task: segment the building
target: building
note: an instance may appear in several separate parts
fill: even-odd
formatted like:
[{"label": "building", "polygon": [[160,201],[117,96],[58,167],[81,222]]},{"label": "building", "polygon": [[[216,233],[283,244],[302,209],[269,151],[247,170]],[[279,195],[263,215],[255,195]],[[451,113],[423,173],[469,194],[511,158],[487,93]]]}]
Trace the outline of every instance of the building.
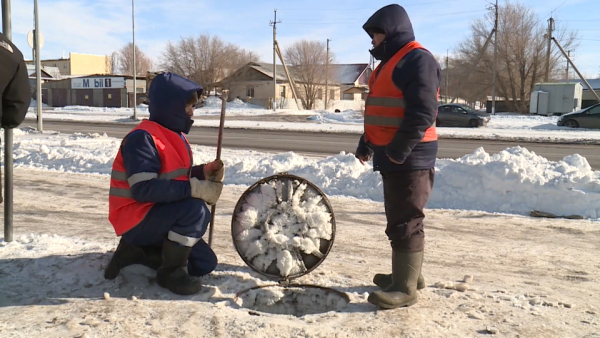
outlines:
[{"label": "building", "polygon": [[[62,76],[71,76],[95,74],[104,75],[111,74],[112,60],[110,56],[75,53],[70,53],[68,58],[55,59],[41,60],[40,64],[44,67],[57,67]],[[25,62],[30,65],[35,65],[31,59]]]},{"label": "building", "polygon": [[[586,108],[598,103],[596,98],[593,93],[581,79],[572,79],[564,82],[578,82],[583,86],[583,90],[581,104],[581,109]],[[600,96],[600,79],[585,79],[591,86],[593,90],[596,94]]]},{"label": "building", "polygon": [[[238,98],[259,105],[266,106],[274,94],[273,73],[273,65],[269,63],[250,62],[237,70],[218,83],[218,87],[226,88],[230,90],[229,98]],[[362,100],[367,90],[369,77],[371,73],[371,69],[368,64],[330,64],[333,77],[326,87],[329,91],[328,98],[330,103],[329,108],[347,108],[348,104],[344,105],[342,101]],[[295,108],[292,91],[283,65],[277,65],[276,92],[275,103],[277,108]],[[323,108],[324,104],[326,86],[325,83],[316,84],[316,109]],[[304,97],[304,88],[302,80],[293,67],[288,67],[290,75],[296,84],[297,93],[299,97]]]},{"label": "building", "polygon": [[[100,107],[131,107],[133,100],[133,77],[125,75],[111,75],[97,74],[87,76],[73,77],[55,80],[49,80],[42,84],[42,102],[52,107],[61,107],[74,105]],[[136,98],[138,104],[146,100],[146,82],[145,77],[138,76],[136,80],[136,85],[138,94]]]},{"label": "building", "polygon": [[330,65],[334,77],[334,81],[340,84],[340,88],[342,95],[341,100],[365,100],[368,90],[368,84],[372,71],[371,67],[367,63],[362,64],[334,64]]}]

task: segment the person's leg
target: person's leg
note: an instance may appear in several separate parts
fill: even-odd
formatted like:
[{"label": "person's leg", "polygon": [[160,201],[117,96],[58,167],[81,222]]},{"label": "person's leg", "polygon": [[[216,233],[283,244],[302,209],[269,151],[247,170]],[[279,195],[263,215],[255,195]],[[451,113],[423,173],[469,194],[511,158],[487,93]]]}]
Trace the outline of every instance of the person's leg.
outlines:
[{"label": "person's leg", "polygon": [[392,284],[383,291],[374,292],[369,297],[368,301],[383,308],[393,308],[403,306],[409,306],[415,303],[417,298],[416,292],[423,258],[424,238],[423,220],[425,217],[423,209],[427,203],[432,187],[434,169],[382,174],[384,185],[384,202],[388,224],[386,231],[392,247]]},{"label": "person's leg", "polygon": [[212,272],[216,267],[218,263],[217,257],[213,250],[211,249],[205,241],[201,239],[192,249],[191,253],[188,260],[188,273],[192,276],[198,277],[206,275]]},{"label": "person's leg", "polygon": [[122,236],[122,240],[105,273],[105,277],[115,278],[121,269],[132,264],[143,264],[159,270],[157,274],[159,285],[167,288],[176,293],[189,294],[199,291],[200,287],[199,282],[190,280],[187,272],[178,270],[186,266],[193,247],[198,243],[205,232],[210,219],[210,213],[205,203],[198,199],[188,199],[177,202],[155,205],[148,213],[142,222]]}]

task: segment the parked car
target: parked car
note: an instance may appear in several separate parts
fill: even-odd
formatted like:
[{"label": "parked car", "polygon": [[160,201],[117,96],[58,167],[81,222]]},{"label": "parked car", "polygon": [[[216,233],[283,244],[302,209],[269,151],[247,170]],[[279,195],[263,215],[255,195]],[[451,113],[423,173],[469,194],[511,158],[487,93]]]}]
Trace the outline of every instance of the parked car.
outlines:
[{"label": "parked car", "polygon": [[479,112],[466,105],[458,104],[445,104],[438,107],[438,116],[436,122],[436,126],[451,127],[469,127],[474,128],[487,125],[490,119],[485,112]]},{"label": "parked car", "polygon": [[572,128],[589,128],[600,129],[600,103],[595,105],[579,110],[575,112],[564,114],[558,119],[557,126],[564,126]]}]

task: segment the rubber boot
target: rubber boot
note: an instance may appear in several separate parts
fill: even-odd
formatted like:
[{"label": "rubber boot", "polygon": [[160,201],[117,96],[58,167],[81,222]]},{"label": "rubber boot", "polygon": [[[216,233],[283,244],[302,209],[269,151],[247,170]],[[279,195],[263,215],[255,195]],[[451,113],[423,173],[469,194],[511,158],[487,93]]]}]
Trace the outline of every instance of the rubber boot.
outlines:
[{"label": "rubber boot", "polygon": [[105,279],[113,280],[117,277],[121,269],[134,264],[144,264],[146,260],[144,250],[140,247],[132,245],[128,243],[122,238],[121,238],[120,242],[111,259],[105,270],[104,275]]},{"label": "rubber boot", "polygon": [[[392,285],[392,274],[376,274],[373,279],[373,283],[379,287],[383,290],[387,288]],[[425,281],[423,276],[420,273],[418,278],[417,285],[417,290],[420,290],[426,287]]]},{"label": "rubber boot", "polygon": [[202,287],[200,280],[192,279],[185,269],[192,248],[181,245],[168,239],[163,243],[162,254],[163,262],[157,272],[157,281],[158,285],[180,295],[192,295],[198,293]]},{"label": "rubber boot", "polygon": [[387,288],[383,291],[376,291],[370,294],[368,298],[369,302],[383,309],[390,309],[407,306],[411,306],[417,302],[417,283],[423,259],[423,251],[409,253],[403,252],[392,252],[392,285]]}]

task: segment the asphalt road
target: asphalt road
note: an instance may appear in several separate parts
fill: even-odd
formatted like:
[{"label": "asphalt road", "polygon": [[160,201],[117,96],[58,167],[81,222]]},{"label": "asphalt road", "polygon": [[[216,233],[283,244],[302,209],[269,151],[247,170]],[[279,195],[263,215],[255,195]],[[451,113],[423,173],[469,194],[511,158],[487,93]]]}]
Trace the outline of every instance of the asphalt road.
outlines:
[{"label": "asphalt road", "polygon": [[[341,151],[354,152],[358,141],[358,136],[353,134],[338,134],[239,129],[225,129],[223,136],[223,144],[225,148],[258,150],[273,152],[280,152],[293,151],[297,153],[327,155],[337,154]],[[519,145],[551,160],[560,160],[565,156],[577,153],[585,157],[595,170],[600,170],[600,146],[596,145],[534,143],[481,140],[440,139],[439,146],[438,158],[458,158],[471,153],[479,147],[483,147],[489,153],[495,153],[510,147]],[[110,123],[58,122],[44,121],[44,130],[55,130],[64,133],[105,133],[112,137],[122,138],[133,128],[132,124],[127,125]],[[189,141],[193,144],[212,146],[217,146],[218,128],[194,127],[188,137]],[[27,120],[22,125],[36,127],[35,121]]]}]

